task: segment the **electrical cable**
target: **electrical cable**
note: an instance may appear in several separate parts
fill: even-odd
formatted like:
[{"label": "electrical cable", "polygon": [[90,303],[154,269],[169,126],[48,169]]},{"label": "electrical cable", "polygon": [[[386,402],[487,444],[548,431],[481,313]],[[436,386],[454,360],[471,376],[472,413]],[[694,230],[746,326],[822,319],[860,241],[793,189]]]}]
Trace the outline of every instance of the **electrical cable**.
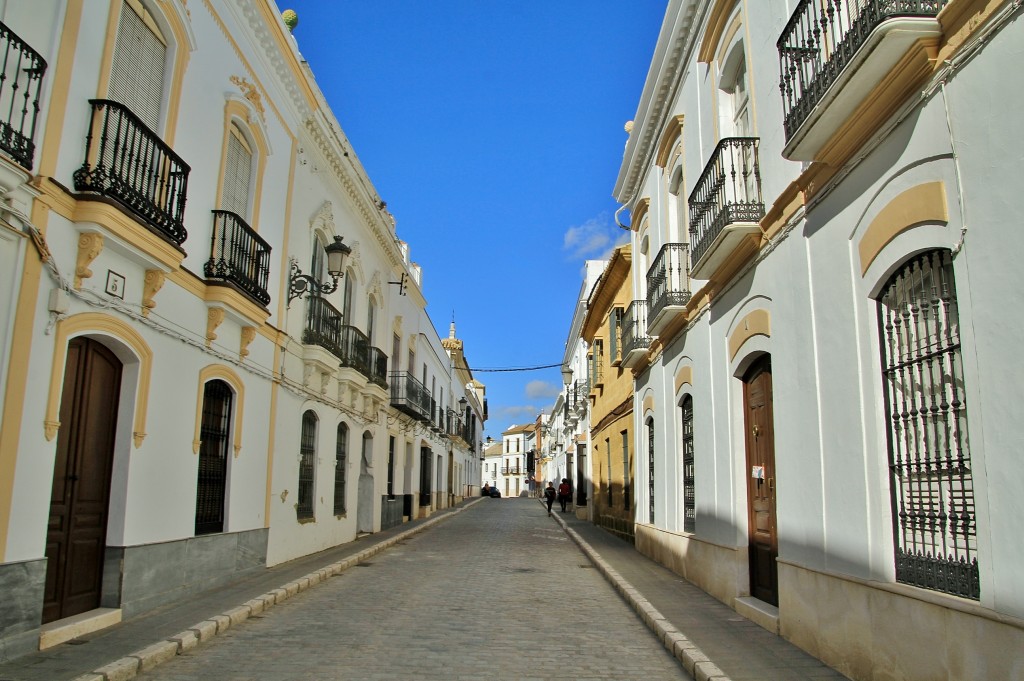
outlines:
[{"label": "electrical cable", "polygon": [[471,371],[478,372],[509,372],[532,371],[558,367],[560,367],[564,364],[560,362],[556,364],[541,365],[537,366],[517,367],[506,367],[478,368],[474,367]]}]

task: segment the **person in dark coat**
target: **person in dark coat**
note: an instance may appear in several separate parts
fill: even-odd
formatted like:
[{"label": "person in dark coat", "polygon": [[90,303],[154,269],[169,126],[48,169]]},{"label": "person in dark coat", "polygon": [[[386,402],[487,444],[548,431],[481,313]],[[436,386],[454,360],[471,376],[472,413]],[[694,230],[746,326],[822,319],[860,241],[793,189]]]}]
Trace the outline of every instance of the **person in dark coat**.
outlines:
[{"label": "person in dark coat", "polygon": [[555,500],[557,494],[552,482],[548,482],[547,486],[544,491],[544,496],[546,500],[548,514],[550,517],[553,504]]}]

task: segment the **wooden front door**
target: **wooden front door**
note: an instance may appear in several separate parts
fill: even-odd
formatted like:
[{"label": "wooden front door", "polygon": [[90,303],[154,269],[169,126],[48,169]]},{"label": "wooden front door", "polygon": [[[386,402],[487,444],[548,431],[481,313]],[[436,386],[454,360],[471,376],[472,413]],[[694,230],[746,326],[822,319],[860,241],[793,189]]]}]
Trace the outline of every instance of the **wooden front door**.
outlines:
[{"label": "wooden front door", "polygon": [[750,589],[753,596],[774,605],[778,604],[778,587],[777,570],[778,542],[776,520],[774,435],[772,401],[772,382],[770,358],[766,356],[755,364],[744,377],[745,440],[747,465],[745,472],[747,479]]},{"label": "wooden front door", "polygon": [[85,338],[76,338],[69,343],[60,411],[60,424],[52,488],[46,550],[47,568],[42,619],[44,623],[71,616],[99,607],[113,455],[122,365],[113,353],[98,342]]}]

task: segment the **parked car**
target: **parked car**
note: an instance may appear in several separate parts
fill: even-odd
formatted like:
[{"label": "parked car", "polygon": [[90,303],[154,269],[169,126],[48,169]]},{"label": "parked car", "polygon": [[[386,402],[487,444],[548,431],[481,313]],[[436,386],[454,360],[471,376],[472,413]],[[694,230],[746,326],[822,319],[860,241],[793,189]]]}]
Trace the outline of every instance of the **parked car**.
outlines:
[{"label": "parked car", "polygon": [[492,487],[490,490],[490,497],[493,498],[501,498],[501,493],[498,489],[497,487]]}]

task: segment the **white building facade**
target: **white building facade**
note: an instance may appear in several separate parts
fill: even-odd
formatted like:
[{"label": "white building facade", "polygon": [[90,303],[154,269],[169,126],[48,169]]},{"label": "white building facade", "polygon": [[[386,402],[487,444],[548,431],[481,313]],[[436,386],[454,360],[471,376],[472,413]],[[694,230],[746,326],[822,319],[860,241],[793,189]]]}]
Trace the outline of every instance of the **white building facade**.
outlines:
[{"label": "white building facade", "polygon": [[100,627],[256,570],[348,541],[458,501],[480,470],[472,465],[481,444],[466,431],[450,432],[446,415],[466,400],[461,422],[483,421],[483,387],[459,376],[426,312],[418,268],[326,103],[274,2],[113,0],[97,3],[0,3],[1,40],[9,54],[0,97],[11,132],[0,150],[4,192],[0,214],[0,351],[0,590],[11,599],[0,611],[0,660],[38,648],[41,628],[81,614]]},{"label": "white building facade", "polygon": [[[1006,314],[1020,294],[1013,257],[1023,240],[1006,213],[1024,149],[1012,123],[1023,94],[998,88],[999,74],[1019,45],[1020,3],[966,1],[891,3],[814,2],[673,0],[669,5],[614,192],[630,211],[639,343],[624,342],[623,364],[635,373],[636,546],[752,619],[789,639],[852,678],[1017,678],[1024,635],[1020,544],[1012,528],[1024,483],[1010,447],[1017,420],[1008,411],[1020,366]],[[1001,95],[978,117],[978,102],[997,89]]]}]

